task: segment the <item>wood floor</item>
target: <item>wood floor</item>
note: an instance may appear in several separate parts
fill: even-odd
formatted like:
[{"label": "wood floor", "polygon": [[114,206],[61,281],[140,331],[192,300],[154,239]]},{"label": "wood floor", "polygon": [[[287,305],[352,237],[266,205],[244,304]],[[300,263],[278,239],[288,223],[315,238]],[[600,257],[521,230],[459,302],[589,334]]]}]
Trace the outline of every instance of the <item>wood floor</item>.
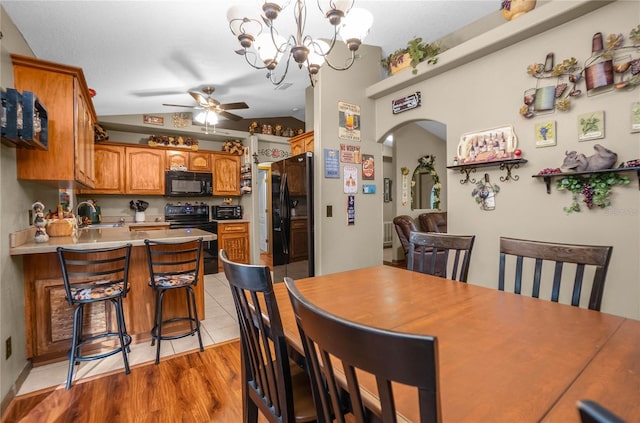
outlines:
[{"label": "wood floor", "polygon": [[[67,392],[63,385],[16,397],[9,406],[1,423],[62,423],[81,422],[85,423],[118,422],[152,423],[177,422],[187,423],[206,422],[242,422],[241,373],[239,345],[238,340],[207,347],[203,353],[197,352],[188,353],[161,361],[157,367],[153,362],[133,367],[129,375],[125,375],[123,371],[76,383]],[[262,416],[259,422],[267,422]]]}]

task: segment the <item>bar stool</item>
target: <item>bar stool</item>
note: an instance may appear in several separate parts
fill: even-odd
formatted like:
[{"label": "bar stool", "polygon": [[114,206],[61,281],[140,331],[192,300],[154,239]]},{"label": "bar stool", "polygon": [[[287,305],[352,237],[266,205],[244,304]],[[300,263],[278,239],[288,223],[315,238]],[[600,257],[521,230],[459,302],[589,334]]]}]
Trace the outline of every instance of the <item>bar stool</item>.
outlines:
[{"label": "bar stool", "polygon": [[[126,329],[123,308],[123,301],[128,291],[128,276],[131,248],[131,243],[120,247],[89,250],[77,250],[58,247],[57,252],[62,272],[67,301],[74,309],[71,349],[69,353],[69,367],[66,385],[66,390],[70,389],[75,365],[79,362],[101,359],[121,352],[126,374],[130,373],[127,354],[132,340]],[[109,319],[105,312],[105,323],[106,331],[89,337],[84,337],[83,329],[85,306],[89,305],[89,311],[95,310],[96,303],[112,303],[114,307],[116,330],[109,323]],[[117,336],[120,345],[107,351],[89,355],[82,355],[82,347],[93,349],[106,347],[98,341]]]},{"label": "bar stool", "polygon": [[[203,244],[202,237],[192,241],[182,242],[162,242],[145,239],[150,276],[149,285],[155,292],[155,302],[154,325],[151,331],[152,347],[157,341],[157,347],[155,364],[159,364],[161,340],[171,340],[197,334],[201,353],[204,351],[201,335],[194,288],[197,284],[200,270],[201,255]],[[168,319],[163,319],[163,303],[166,292],[183,288],[186,296],[187,316],[175,317]],[[185,331],[168,335],[163,335],[163,326],[173,322],[189,322],[189,329]]]}]

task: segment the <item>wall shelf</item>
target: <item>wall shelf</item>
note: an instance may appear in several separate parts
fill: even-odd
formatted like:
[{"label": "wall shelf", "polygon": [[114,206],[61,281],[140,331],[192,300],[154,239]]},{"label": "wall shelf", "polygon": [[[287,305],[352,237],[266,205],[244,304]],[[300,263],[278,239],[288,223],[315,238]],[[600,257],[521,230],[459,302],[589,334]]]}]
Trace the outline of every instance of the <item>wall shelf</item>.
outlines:
[{"label": "wall shelf", "polygon": [[500,181],[503,182],[510,180],[518,181],[520,176],[512,175],[512,169],[518,169],[520,164],[528,163],[526,159],[511,159],[511,160],[497,161],[480,163],[476,163],[448,166],[446,169],[459,170],[461,174],[465,174],[465,178],[460,180],[461,185],[468,182],[472,183],[476,183],[476,180],[470,177],[470,173],[475,173],[477,168],[488,167],[499,167],[500,170],[506,170],[506,175],[500,177]]},{"label": "wall shelf", "polygon": [[640,188],[640,166],[635,167],[623,167],[608,169],[593,171],[571,172],[549,174],[537,175],[532,175],[533,178],[542,178],[546,184],[546,188],[547,194],[551,194],[550,184],[551,186],[551,179],[560,177],[569,176],[588,175],[602,173],[615,173],[629,171],[636,171],[639,183],[639,190]]}]

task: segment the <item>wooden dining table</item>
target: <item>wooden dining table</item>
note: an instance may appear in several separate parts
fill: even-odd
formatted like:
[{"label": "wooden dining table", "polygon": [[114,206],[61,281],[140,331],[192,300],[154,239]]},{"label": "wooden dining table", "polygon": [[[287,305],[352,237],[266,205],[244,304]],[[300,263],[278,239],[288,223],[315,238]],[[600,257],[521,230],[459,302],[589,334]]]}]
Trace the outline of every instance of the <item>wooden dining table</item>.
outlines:
[{"label": "wooden dining table", "polygon": [[[297,280],[295,284],[308,300],[329,312],[350,320],[385,329],[435,336],[438,340],[439,355],[438,362],[442,422],[580,422],[576,402],[584,398],[598,402],[629,422],[640,421],[640,322],[622,317],[450,280],[389,266],[372,267]],[[286,336],[291,345],[302,353],[299,334],[285,285],[277,282],[274,287]],[[397,410],[402,419],[419,422],[415,391],[405,386],[396,386]],[[376,396],[373,378],[363,378],[363,384],[372,397]],[[393,361],[402,357],[388,357]]]}]

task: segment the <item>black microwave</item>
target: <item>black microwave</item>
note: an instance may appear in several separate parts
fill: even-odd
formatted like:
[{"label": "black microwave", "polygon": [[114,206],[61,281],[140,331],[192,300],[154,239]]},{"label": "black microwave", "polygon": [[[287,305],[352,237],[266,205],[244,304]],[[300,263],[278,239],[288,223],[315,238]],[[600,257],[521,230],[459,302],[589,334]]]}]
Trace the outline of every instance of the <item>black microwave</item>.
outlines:
[{"label": "black microwave", "polygon": [[234,206],[228,205],[222,205],[218,206],[212,206],[212,218],[215,220],[241,219],[242,219],[242,206],[238,205]]},{"label": "black microwave", "polygon": [[165,171],[165,196],[178,197],[187,197],[212,196],[212,173],[179,171]]}]

